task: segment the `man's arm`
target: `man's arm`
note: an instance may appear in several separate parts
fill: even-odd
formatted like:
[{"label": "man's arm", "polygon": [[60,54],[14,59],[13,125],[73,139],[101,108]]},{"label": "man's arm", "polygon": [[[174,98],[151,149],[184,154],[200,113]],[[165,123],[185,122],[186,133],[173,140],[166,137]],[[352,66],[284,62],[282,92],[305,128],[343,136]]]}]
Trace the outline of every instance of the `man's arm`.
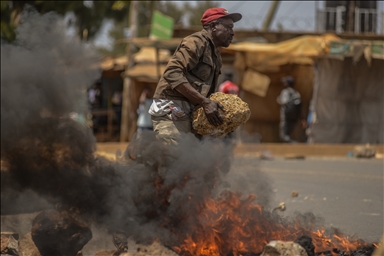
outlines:
[{"label": "man's arm", "polygon": [[198,106],[202,106],[204,110],[206,116],[208,120],[212,125],[217,126],[223,124],[223,121],[218,111],[218,107],[219,108],[224,111],[224,107],[219,102],[210,100],[210,99],[203,96],[188,83],[185,83],[178,85],[175,89],[189,100],[193,105]]}]

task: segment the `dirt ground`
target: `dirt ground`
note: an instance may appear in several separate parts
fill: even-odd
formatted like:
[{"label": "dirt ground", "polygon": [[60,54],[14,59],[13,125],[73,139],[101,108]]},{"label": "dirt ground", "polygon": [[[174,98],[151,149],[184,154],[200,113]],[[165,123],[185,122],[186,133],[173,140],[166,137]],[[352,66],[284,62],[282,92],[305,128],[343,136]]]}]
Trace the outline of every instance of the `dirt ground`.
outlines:
[{"label": "dirt ground", "polygon": [[[19,234],[19,254],[23,256],[39,256],[38,250],[34,245],[31,239],[31,224],[33,220],[39,212],[32,213],[23,214],[3,215],[1,217],[1,232],[15,232]],[[112,241],[112,236],[106,231],[96,227],[91,227],[93,236],[91,240],[85,246],[82,251],[82,256],[111,256],[116,249]],[[155,243],[149,246],[141,245],[136,244],[132,239],[128,239],[129,252],[123,256],[177,256],[177,254],[161,245],[157,243]]]},{"label": "dirt ground", "polygon": [[[20,214],[4,215],[1,216],[1,232],[15,232],[19,234],[20,240],[20,247],[24,246],[25,241],[30,240],[31,225],[32,221],[39,212],[38,210],[36,212]],[[111,256],[115,249],[112,240],[112,236],[105,230],[95,226],[91,227],[93,238],[86,245],[82,251],[83,256]],[[150,246],[138,245],[131,239],[128,240],[129,246],[129,252],[125,256],[140,256],[145,255],[149,256],[153,255],[160,256],[177,256],[177,254],[161,245],[156,243]],[[269,170],[269,174],[276,176],[275,182],[279,182],[278,177],[282,176],[285,172],[283,171],[276,173],[279,168],[273,165],[276,162],[271,161],[266,169]],[[116,147],[111,147],[110,150],[100,151],[97,153],[112,160],[116,159],[115,158]],[[248,149],[238,149],[240,155],[249,155],[252,151],[248,151]],[[27,256],[40,256],[37,254],[33,254],[33,249],[20,255]],[[255,166],[246,161],[242,160],[246,166]],[[231,180],[235,183],[237,175],[241,174],[236,171],[236,175]],[[254,171],[249,171],[248,175],[255,175]],[[292,201],[289,207],[294,208],[295,205]],[[355,160],[353,163],[358,164],[360,161]],[[284,185],[287,181],[285,177],[283,183]],[[286,188],[288,192],[283,195],[288,194],[290,188]],[[281,190],[285,187],[279,186],[279,189]],[[120,146],[123,151],[125,146]],[[304,193],[304,188],[302,188],[301,193]],[[237,165],[242,166],[238,162]],[[248,170],[245,167],[244,171]],[[248,178],[252,176],[245,176]]]}]

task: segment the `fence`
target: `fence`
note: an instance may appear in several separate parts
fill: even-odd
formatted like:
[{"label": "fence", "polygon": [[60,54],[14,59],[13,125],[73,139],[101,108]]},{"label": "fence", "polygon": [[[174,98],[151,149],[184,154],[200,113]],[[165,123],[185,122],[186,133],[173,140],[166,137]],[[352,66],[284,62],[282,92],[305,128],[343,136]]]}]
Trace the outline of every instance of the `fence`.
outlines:
[{"label": "fence", "polygon": [[[346,9],[343,5],[335,8],[318,9],[316,12],[316,17],[306,16],[276,16],[270,30],[274,31],[297,31],[320,32],[325,32],[330,31],[337,33],[342,33],[345,31]],[[355,34],[366,33],[379,34],[384,35],[384,12],[379,12],[375,9],[369,9],[355,8],[354,32]],[[250,29],[261,30],[265,17],[264,15],[244,15],[241,24],[241,29]]]},{"label": "fence", "polygon": [[[384,34],[384,12],[379,13],[376,9],[365,9],[356,7],[354,14],[354,28],[353,32],[356,34],[366,33],[377,34]],[[317,10],[316,17],[316,30],[320,32],[332,31],[338,33],[343,33],[346,29],[346,9],[343,5],[335,8],[326,8],[323,10]]]}]

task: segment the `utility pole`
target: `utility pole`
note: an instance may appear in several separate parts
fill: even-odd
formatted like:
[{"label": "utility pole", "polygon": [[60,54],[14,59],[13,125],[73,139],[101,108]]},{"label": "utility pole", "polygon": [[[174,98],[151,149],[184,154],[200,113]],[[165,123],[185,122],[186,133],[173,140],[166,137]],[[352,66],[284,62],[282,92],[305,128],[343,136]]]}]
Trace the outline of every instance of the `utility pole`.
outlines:
[{"label": "utility pole", "polygon": [[354,30],[354,17],[355,13],[356,1],[352,0],[348,1],[347,2],[347,9],[346,26],[346,32],[353,32]]},{"label": "utility pole", "polygon": [[[132,126],[132,117],[131,119],[133,108],[132,110],[131,98],[131,94],[132,80],[124,74],[124,78],[123,93],[122,110],[121,117],[120,138],[120,142],[125,142],[129,140],[130,129]],[[129,39],[133,40],[132,39],[137,37],[137,27],[138,5],[138,1],[131,1],[130,5],[129,24],[130,22]],[[133,67],[134,63],[133,57],[133,53],[135,49],[134,45],[130,42],[127,46],[128,70]]]},{"label": "utility pole", "polygon": [[267,31],[269,28],[272,22],[277,10],[278,6],[280,2],[279,0],[275,0],[272,2],[267,15],[264,21],[262,28],[263,31]]}]

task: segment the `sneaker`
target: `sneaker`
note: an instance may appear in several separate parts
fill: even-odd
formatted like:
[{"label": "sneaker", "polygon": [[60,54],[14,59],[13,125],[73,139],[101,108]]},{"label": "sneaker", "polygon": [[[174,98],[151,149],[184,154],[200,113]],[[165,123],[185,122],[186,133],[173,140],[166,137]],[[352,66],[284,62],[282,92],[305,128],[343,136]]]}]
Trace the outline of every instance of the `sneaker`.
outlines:
[{"label": "sneaker", "polygon": [[128,252],[128,239],[126,235],[122,232],[115,232],[117,233],[113,233],[112,237],[113,243],[117,249],[117,251],[112,255],[117,256],[121,254],[121,253]]}]

